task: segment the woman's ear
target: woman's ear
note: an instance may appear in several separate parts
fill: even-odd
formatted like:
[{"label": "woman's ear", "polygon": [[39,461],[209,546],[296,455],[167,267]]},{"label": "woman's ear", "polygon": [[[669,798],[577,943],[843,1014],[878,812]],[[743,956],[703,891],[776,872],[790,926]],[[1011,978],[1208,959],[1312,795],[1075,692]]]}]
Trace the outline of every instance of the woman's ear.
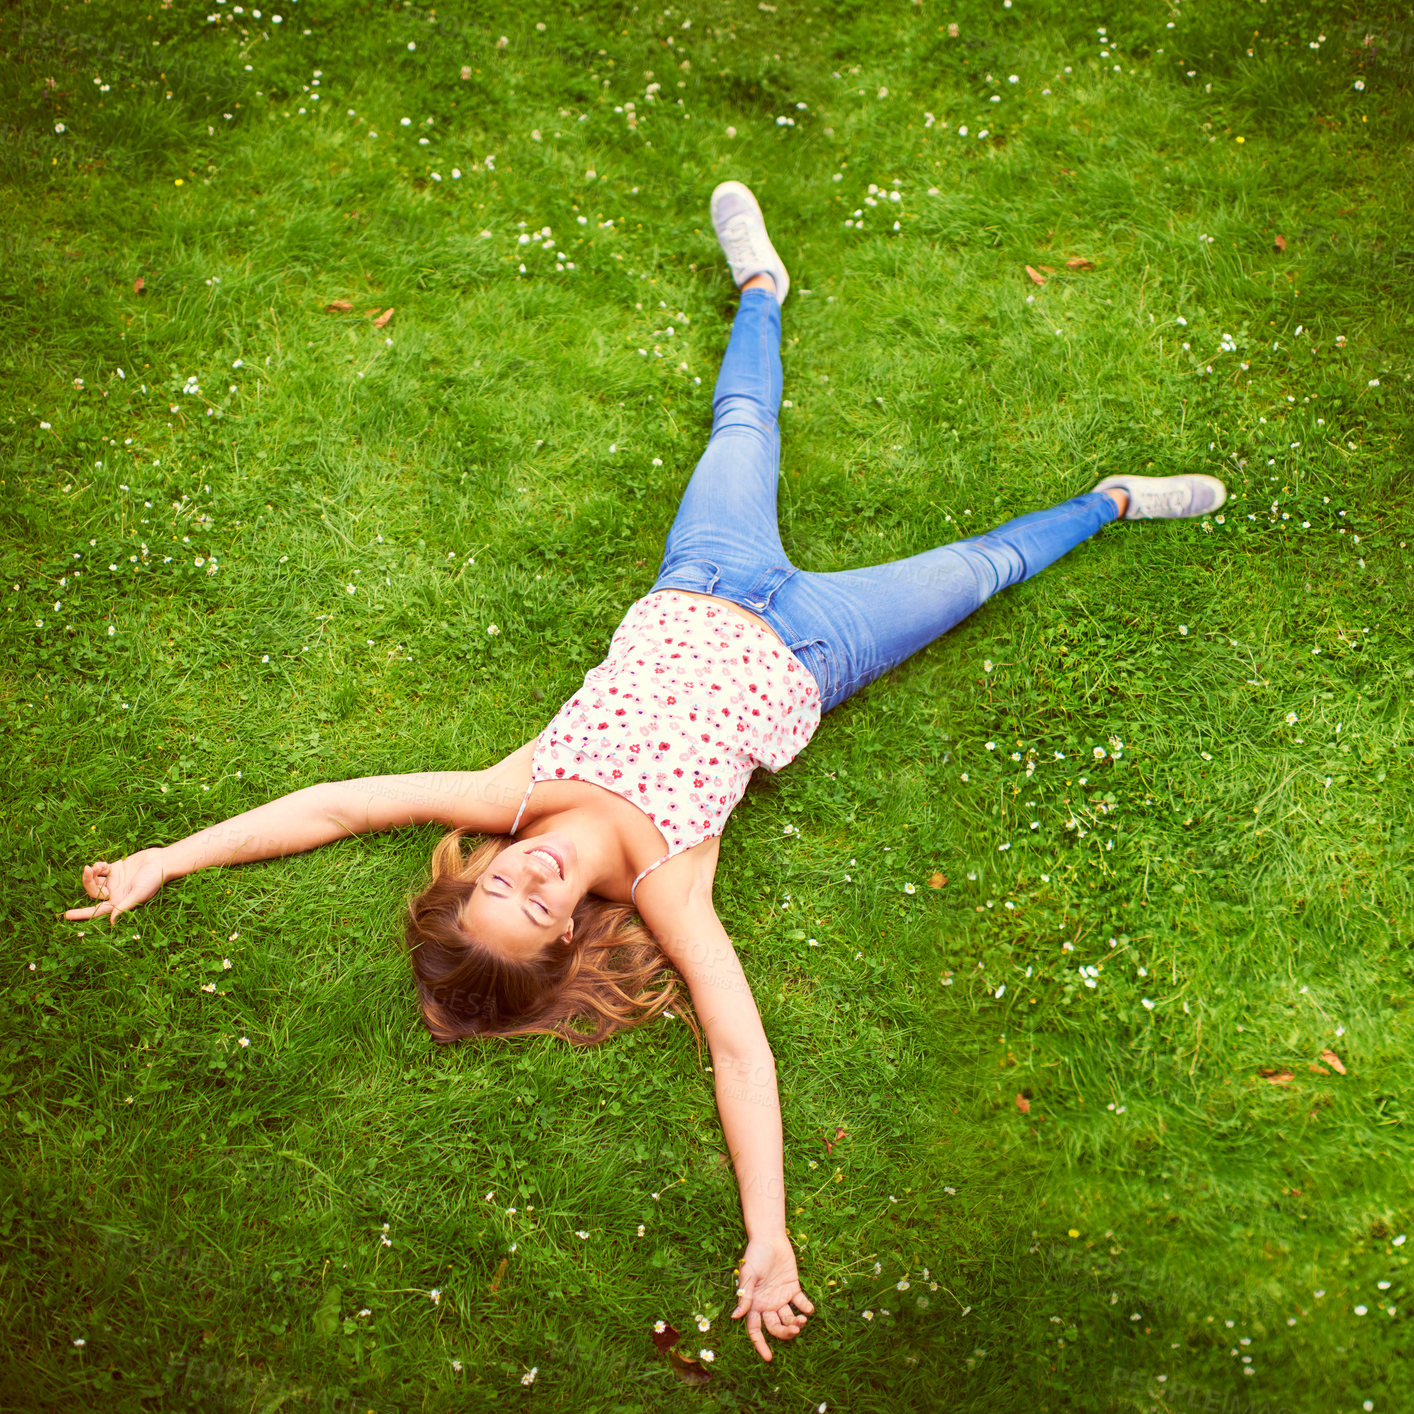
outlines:
[{"label": "woman's ear", "polygon": [[566,945],[572,945],[574,928],[574,921],[572,917],[568,923],[565,931],[557,940]]}]

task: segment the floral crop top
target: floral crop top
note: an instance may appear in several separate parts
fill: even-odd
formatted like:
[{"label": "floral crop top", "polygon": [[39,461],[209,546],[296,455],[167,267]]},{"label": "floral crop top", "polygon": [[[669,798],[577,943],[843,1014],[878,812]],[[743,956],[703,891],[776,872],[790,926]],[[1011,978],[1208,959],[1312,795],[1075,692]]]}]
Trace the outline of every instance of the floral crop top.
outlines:
[{"label": "floral crop top", "polygon": [[[719,834],[758,764],[778,772],[806,745],[820,721],[820,692],[814,676],[771,632],[720,604],[665,589],[633,603],[614,634],[605,660],[586,675],[582,687],[560,710],[538,738],[531,761],[531,784],[565,778],[600,785],[638,806],[659,829],[668,851],[634,879],[633,888],[659,864],[708,838]],[[511,831],[517,831],[530,793],[529,788]]]}]

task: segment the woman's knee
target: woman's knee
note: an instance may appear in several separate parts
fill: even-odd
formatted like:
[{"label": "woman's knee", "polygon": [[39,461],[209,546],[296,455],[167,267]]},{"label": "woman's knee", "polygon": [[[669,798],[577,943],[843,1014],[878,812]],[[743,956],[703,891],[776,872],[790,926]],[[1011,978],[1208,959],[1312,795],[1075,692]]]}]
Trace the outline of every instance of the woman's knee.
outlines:
[{"label": "woman's knee", "polygon": [[956,544],[952,546],[966,562],[976,578],[980,604],[1001,589],[1024,580],[1027,575],[1026,561],[1016,546],[1003,539],[988,535]]},{"label": "woman's knee", "polygon": [[777,421],[774,409],[763,401],[748,394],[730,394],[718,399],[713,405],[713,423],[711,437],[715,438],[725,432],[741,432],[773,443],[777,433]]}]

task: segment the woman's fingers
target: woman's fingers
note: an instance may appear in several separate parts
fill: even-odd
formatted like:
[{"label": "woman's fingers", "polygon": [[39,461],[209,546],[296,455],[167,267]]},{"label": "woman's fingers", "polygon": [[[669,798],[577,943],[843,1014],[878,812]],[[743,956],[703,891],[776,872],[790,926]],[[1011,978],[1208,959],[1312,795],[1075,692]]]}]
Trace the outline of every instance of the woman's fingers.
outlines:
[{"label": "woman's fingers", "polygon": [[105,861],[97,861],[92,865],[86,866],[83,872],[83,884],[90,897],[99,898],[107,896],[112,865]]},{"label": "woman's fingers", "polygon": [[110,889],[112,866],[106,861],[101,860],[84,867],[82,878],[83,887],[90,898],[101,901],[92,907],[66,910],[64,916],[67,920],[81,921],[104,916],[110,913],[113,906]]},{"label": "woman's fingers", "polygon": [[90,897],[103,901],[105,905],[111,907],[115,893],[129,891],[124,888],[120,869],[117,878],[114,874],[114,866],[105,861],[99,861],[84,870],[84,885]]},{"label": "woman's fingers", "polygon": [[747,1315],[747,1331],[753,1345],[763,1360],[769,1363],[774,1358],[762,1332],[761,1323],[761,1313],[754,1310]]},{"label": "woman's fingers", "polygon": [[807,1318],[803,1315],[799,1315],[788,1305],[775,1310],[767,1310],[764,1314],[766,1330],[775,1338],[784,1340],[793,1338],[803,1329]]},{"label": "woman's fingers", "polygon": [[66,919],[77,921],[100,918],[108,915],[112,908],[111,901],[105,900],[91,907],[69,910],[64,915]]},{"label": "woman's fingers", "polygon": [[779,1340],[791,1340],[802,1331],[814,1306],[804,1294],[798,1291],[788,1302],[776,1308],[756,1309],[752,1303],[758,1282],[754,1274],[743,1274],[739,1288],[740,1301],[732,1316],[746,1315],[746,1329],[753,1345],[762,1359],[768,1362],[774,1358],[766,1339],[767,1335]]}]

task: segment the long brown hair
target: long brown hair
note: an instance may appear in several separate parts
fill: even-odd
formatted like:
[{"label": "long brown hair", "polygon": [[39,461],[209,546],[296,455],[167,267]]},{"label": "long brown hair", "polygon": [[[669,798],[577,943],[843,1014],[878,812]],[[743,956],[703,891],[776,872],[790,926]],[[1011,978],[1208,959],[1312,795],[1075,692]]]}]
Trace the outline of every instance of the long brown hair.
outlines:
[{"label": "long brown hair", "polygon": [[462,912],[485,870],[499,853],[514,842],[509,836],[489,836],[465,854],[461,844],[466,832],[459,830],[447,834],[433,850],[431,884],[410,901],[405,935],[423,1017],[435,1041],[448,1043],[475,1035],[511,1037],[539,1034],[556,1035],[576,1045],[594,1045],[622,1030],[654,1017],[678,997],[677,980],[663,975],[670,966],[649,932],[637,920],[632,907],[587,894],[574,909],[572,945],[553,942],[535,959],[522,961],[505,957],[479,943],[462,925]]}]

